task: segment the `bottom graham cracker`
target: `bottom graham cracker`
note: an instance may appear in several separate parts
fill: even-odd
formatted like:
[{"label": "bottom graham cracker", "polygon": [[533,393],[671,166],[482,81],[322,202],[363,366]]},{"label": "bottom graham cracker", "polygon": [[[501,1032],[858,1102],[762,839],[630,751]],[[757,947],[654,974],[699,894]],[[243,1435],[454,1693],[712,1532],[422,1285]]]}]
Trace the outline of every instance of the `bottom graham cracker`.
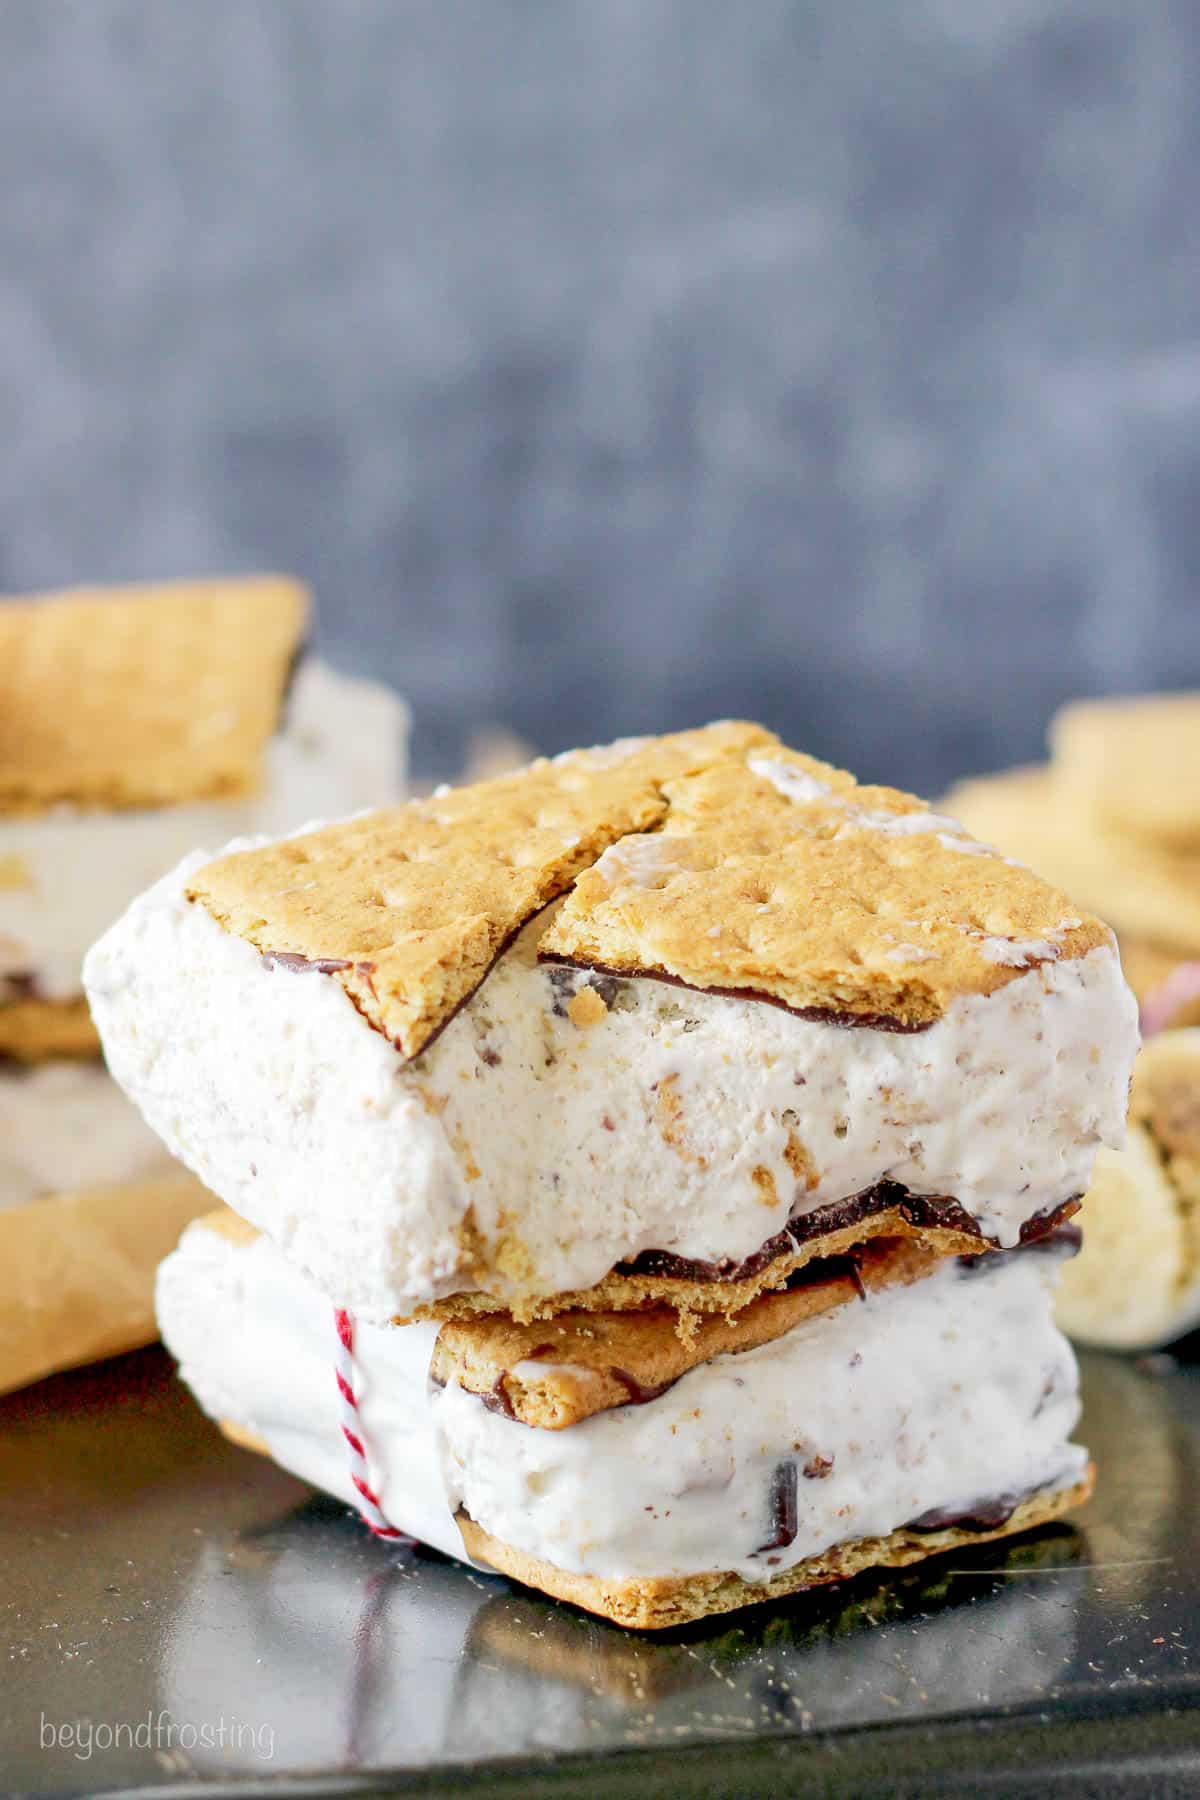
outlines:
[{"label": "bottom graham cracker", "polygon": [[476,1562],[627,1628],[658,1631],[847,1579],[871,1569],[899,1568],[954,1549],[961,1549],[1018,1534],[1057,1519],[1087,1501],[1094,1483],[1094,1466],[1090,1465],[1084,1479],[1070,1487],[1035,1492],[1020,1502],[1003,1525],[981,1531],[954,1527],[924,1532],[905,1525],[883,1537],[853,1540],[804,1559],[762,1583],[749,1583],[735,1573],[715,1571],[688,1576],[605,1578],[569,1572],[497,1541],[461,1511],[457,1518],[467,1552]]}]

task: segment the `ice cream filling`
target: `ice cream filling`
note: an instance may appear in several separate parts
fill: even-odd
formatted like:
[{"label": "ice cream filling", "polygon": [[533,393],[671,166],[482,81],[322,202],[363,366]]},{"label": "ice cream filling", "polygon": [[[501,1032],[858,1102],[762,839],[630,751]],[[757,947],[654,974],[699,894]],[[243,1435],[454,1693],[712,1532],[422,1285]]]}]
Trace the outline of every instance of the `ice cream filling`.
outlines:
[{"label": "ice cream filling", "polygon": [[215,846],[242,832],[279,834],[315,816],[335,817],[353,810],[394,803],[402,789],[405,711],[402,703],[384,687],[340,676],[318,661],[304,660],[297,672],[283,728],[266,750],[265,784],[257,795],[227,801],[193,802],[148,810],[85,812],[62,806],[32,817],[0,818],[0,1005],[21,999],[65,1000],[81,992],[81,967],[86,950],[144,888],[199,845]]},{"label": "ice cream filling", "polygon": [[960,996],[928,1029],[907,1033],[807,1019],[770,1004],[537,962],[545,914],[530,922],[434,1043],[409,1063],[361,1016],[336,980],[269,961],[183,893],[197,857],[137,902],[88,959],[88,990],[113,1071],[167,1143],[215,1193],[271,1237],[332,1296],[376,1322],[464,1289],[483,1287],[506,1300],[586,1288],[647,1252],[709,1265],[740,1264],[792,1224],[888,1181],[916,1196],[955,1202],[967,1224],[1003,1247],[1018,1243],[1026,1221],[1060,1207],[1085,1190],[1097,1145],[1121,1141],[1136,1018],[1112,948],[1032,967],[989,996]]},{"label": "ice cream filling", "polygon": [[[564,1431],[541,1431],[512,1422],[460,1387],[432,1388],[427,1375],[436,1326],[358,1327],[355,1344],[357,1393],[374,1486],[392,1523],[455,1556],[462,1553],[453,1516],[460,1508],[496,1539],[561,1568],[611,1579],[731,1570],[754,1582],[838,1543],[883,1535],[905,1524],[931,1531],[951,1522],[989,1529],[1026,1493],[1071,1484],[1082,1476],[1086,1453],[1069,1442],[1079,1411],[1075,1358],[1050,1318],[1055,1259],[1024,1253],[1005,1258],[954,1259],[912,1287],[890,1288],[797,1328],[760,1348],[720,1357],[686,1374],[661,1396],[595,1416]],[[284,1466],[353,1503],[331,1372],[333,1329],[329,1304],[264,1238],[244,1247],[197,1225],[159,1273],[159,1318],[165,1338],[204,1409],[261,1437]]]}]

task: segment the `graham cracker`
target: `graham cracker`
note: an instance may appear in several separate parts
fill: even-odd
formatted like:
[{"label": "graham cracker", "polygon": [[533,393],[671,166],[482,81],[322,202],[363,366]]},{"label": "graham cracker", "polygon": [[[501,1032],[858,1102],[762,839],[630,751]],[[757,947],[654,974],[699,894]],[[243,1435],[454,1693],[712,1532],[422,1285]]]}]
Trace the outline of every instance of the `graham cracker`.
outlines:
[{"label": "graham cracker", "polygon": [[269,955],[309,962],[340,983],[364,1016],[408,1057],[416,1056],[478,984],[497,956],[527,920],[565,890],[583,868],[619,837],[652,828],[667,812],[661,785],[672,775],[774,740],[757,726],[722,722],[701,730],[537,761],[517,772],[220,859],[197,872],[187,889],[224,927]]},{"label": "graham cracker", "polygon": [[1105,928],[1033,875],[957,835],[950,821],[921,828],[930,815],[919,800],[889,788],[857,786],[850,776],[792,752],[776,751],[767,757],[750,754],[665,784],[670,809],[659,833],[632,846],[618,845],[581,876],[541,942],[543,955],[615,972],[663,974],[687,986],[764,997],[801,1012],[833,1013],[854,1020],[914,1030],[935,1021],[959,996],[991,994],[1039,961],[1082,956],[1109,938]]},{"label": "graham cracker", "polygon": [[1200,852],[1200,692],[1102,698],[1068,704],[1055,715],[1050,733],[1055,783],[1064,803],[1089,815],[1100,829],[1157,845],[1166,850]]},{"label": "graham cracker", "polygon": [[306,591],[297,583],[275,575],[138,587],[92,589],[0,602],[0,814],[35,813],[59,804],[98,809],[139,808],[252,792],[259,784],[263,750],[277,727],[291,667],[301,643],[307,615]]},{"label": "graham cracker", "polygon": [[51,1195],[0,1210],[0,1256],[4,1301],[0,1311],[0,1394],[51,1374],[153,1343],[158,1335],[154,1305],[156,1267],[174,1247],[186,1225],[212,1205],[212,1195],[182,1170],[150,1180]]},{"label": "graham cracker", "polygon": [[498,1541],[461,1511],[457,1517],[467,1555],[514,1579],[630,1629],[660,1630],[844,1580],[868,1570],[899,1568],[951,1550],[967,1548],[1027,1531],[1057,1519],[1085,1503],[1094,1487],[1094,1468],[1090,1466],[1085,1478],[1069,1488],[1043,1489],[1021,1500],[1005,1523],[982,1531],[956,1527],[923,1532],[906,1525],[882,1537],[853,1540],[806,1558],[757,1585],[730,1571],[719,1571],[691,1576],[605,1578],[572,1573]]},{"label": "graham cracker", "polygon": [[800,1324],[857,1301],[868,1292],[914,1282],[931,1273],[941,1258],[929,1248],[907,1240],[877,1239],[850,1257],[819,1264],[820,1276],[810,1284],[758,1296],[733,1316],[706,1315],[685,1340],[678,1334],[676,1313],[666,1306],[631,1312],[583,1312],[559,1314],[551,1323],[518,1324],[505,1314],[442,1324],[433,1355],[430,1375],[441,1384],[455,1383],[527,1427],[563,1430],[603,1411],[654,1398],[690,1370],[719,1355],[750,1349],[773,1341]]},{"label": "graham cracker", "polygon": [[35,1064],[59,1058],[76,1060],[100,1058],[101,1048],[85,997],[79,996],[63,1000],[19,999],[7,1002],[0,1000],[0,1061],[6,1058],[27,1064]]},{"label": "graham cracker", "polygon": [[338,981],[368,1022],[408,1057],[418,1055],[474,990],[517,931],[550,901],[571,890],[539,943],[544,957],[769,1001],[822,1018],[910,1031],[931,1024],[960,996],[990,994],[1039,962],[1082,956],[1109,938],[1107,930],[1025,869],[1012,866],[894,789],[858,786],[851,775],[787,750],[757,726],[724,722],[697,731],[569,754],[510,775],[220,859],[194,875],[187,894],[287,975],[311,969]]},{"label": "graham cracker", "polygon": [[973,832],[1032,865],[1084,907],[1107,919],[1121,935],[1176,947],[1186,956],[1200,955],[1200,852],[1168,852],[1150,841],[1136,842],[1099,827],[1084,809],[1065,803],[1049,767],[1026,767],[964,782],[949,791],[943,803]]}]

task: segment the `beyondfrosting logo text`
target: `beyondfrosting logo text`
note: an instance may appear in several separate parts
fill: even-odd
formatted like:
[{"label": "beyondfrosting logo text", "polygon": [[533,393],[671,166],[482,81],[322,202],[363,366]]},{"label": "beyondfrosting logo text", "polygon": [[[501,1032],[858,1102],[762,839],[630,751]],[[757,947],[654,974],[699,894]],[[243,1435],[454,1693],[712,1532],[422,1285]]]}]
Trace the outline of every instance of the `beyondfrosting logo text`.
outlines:
[{"label": "beyondfrosting logo text", "polygon": [[41,1750],[67,1749],[79,1760],[88,1762],[94,1754],[123,1749],[153,1750],[164,1762],[179,1752],[186,1754],[199,1750],[229,1750],[247,1752],[264,1761],[272,1761],[275,1754],[275,1727],[223,1716],[203,1721],[176,1721],[168,1711],[149,1711],[139,1720],[96,1720],[85,1718],[57,1722],[41,1713],[39,1731]]}]

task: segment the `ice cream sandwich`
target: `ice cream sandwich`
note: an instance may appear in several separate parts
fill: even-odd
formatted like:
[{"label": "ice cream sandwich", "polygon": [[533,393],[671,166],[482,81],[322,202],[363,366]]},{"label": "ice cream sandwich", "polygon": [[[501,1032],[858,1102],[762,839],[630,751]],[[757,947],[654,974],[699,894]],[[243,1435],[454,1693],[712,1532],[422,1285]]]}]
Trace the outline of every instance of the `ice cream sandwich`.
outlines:
[{"label": "ice cream sandwich", "polygon": [[85,980],[112,1068],[151,1125],[234,1211],[191,1231],[159,1277],[162,1330],[204,1406],[234,1435],[336,1493],[360,1500],[374,1529],[410,1532],[629,1625],[668,1625],[1054,1518],[1087,1490],[1087,1455],[1069,1442],[1077,1408],[1073,1360],[1050,1319],[1053,1278],[1099,1142],[1120,1142],[1137,1019],[1109,928],[921,802],[788,750],[759,726],[730,724],[575,753],[403,807],[184,864],[139,900],[89,955]]},{"label": "ice cream sandwich", "polygon": [[1084,1192],[1097,1141],[1119,1137],[1136,1022],[1110,931],[1055,891],[895,790],[866,788],[745,725],[567,755],[512,776],[179,869],[138,902],[90,955],[87,982],[112,1069],[166,1143],[226,1202],[273,1238],[326,1290],[367,1319],[500,1307],[533,1318],[609,1281],[598,1303],[677,1298],[684,1310],[724,1310],[791,1272],[840,1233],[941,1232],[953,1250],[992,1241],[1006,1248],[1054,1223]]},{"label": "ice cream sandwich", "polygon": [[105,1070],[82,986],[83,952],[143,887],[199,842],[218,845],[238,830],[274,830],[395,798],[403,780],[405,708],[382,687],[345,678],[303,655],[309,602],[302,587],[280,577],[108,589],[0,602],[0,1223],[4,1229],[3,1292],[8,1324],[0,1340],[0,1391],[62,1366],[153,1338],[152,1270],[186,1218],[211,1206],[211,1196],[178,1166]]},{"label": "ice cream sandwich", "polygon": [[[1059,1516],[1085,1499],[1092,1479],[1085,1452],[1069,1441],[1079,1411],[1075,1360],[1051,1318],[1051,1290],[1060,1258],[1074,1247],[1066,1231],[1010,1254],[936,1259],[922,1271],[877,1241],[862,1287],[825,1268],[812,1268],[794,1290],[754,1303],[764,1319],[723,1330],[729,1349],[706,1343],[682,1371],[672,1320],[660,1314],[604,1318],[603,1373],[617,1354],[662,1377],[642,1387],[628,1369],[619,1370],[620,1404],[605,1403],[587,1333],[596,1315],[577,1315],[514,1364],[514,1345],[499,1351],[509,1379],[590,1400],[548,1417],[498,1382],[488,1393],[455,1326],[357,1326],[355,1434],[372,1447],[372,1494],[396,1528],[630,1627],[657,1629],[1028,1529]],[[159,1311],[165,1337],[195,1395],[238,1444],[259,1450],[353,1505],[359,1501],[330,1363],[331,1326],[327,1301],[269,1242],[225,1213],[193,1225],[159,1274]],[[789,1321],[780,1303],[796,1299],[800,1316]]]}]

